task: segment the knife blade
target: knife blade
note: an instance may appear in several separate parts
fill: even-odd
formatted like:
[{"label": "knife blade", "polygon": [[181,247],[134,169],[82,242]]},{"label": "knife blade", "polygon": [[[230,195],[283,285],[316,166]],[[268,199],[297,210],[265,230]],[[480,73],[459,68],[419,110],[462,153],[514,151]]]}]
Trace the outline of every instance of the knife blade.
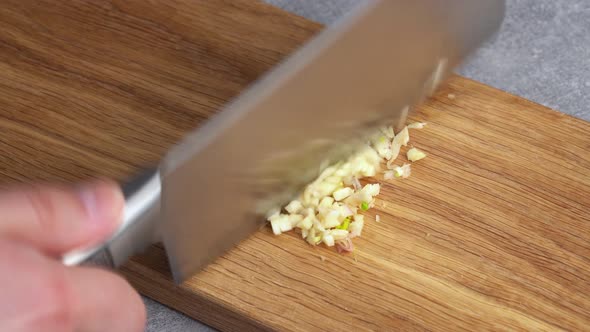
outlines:
[{"label": "knife blade", "polygon": [[421,0],[411,1],[371,0],[319,34],[227,105],[204,125],[188,135],[166,155],[157,169],[146,173],[127,186],[125,220],[115,235],[103,245],[70,252],[62,258],[65,264],[78,264],[100,253],[113,265],[121,265],[131,255],[159,240],[163,241],[175,281],[181,283],[263,225],[265,212],[285,204],[321,172],[322,168],[346,157],[362,145],[366,134],[385,124],[404,125],[408,107],[415,105],[431,94],[450,72],[499,28],[505,12],[505,0],[472,1],[468,0]]}]

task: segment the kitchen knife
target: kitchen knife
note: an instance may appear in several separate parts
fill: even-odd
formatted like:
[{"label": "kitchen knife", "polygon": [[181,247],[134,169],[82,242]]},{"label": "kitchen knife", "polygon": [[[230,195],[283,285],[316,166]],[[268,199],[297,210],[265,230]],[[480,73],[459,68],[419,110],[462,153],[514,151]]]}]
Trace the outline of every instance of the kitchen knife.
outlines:
[{"label": "kitchen knife", "polygon": [[503,19],[505,4],[503,0],[416,0],[412,1],[371,0],[358,7],[350,14],[318,35],[229,104],[220,112],[170,150],[157,168],[141,175],[124,187],[126,202],[123,222],[118,231],[106,242],[95,247],[77,250],[64,255],[63,262],[68,265],[79,264],[99,255],[115,267],[154,242],[163,241],[175,281],[180,283],[263,225],[265,213],[289,201],[326,166],[347,156],[363,143],[364,136],[379,126],[392,123],[398,127],[404,124],[408,109],[430,95],[451,70],[495,32]]}]

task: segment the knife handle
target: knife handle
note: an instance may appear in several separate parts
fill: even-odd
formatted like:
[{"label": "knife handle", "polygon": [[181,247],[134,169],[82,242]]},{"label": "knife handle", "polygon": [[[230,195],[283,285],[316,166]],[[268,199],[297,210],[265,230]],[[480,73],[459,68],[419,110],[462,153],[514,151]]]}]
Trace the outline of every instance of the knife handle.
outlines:
[{"label": "knife handle", "polygon": [[73,250],[62,256],[62,263],[69,266],[74,265],[86,264],[116,267],[124,263],[132,255],[140,252],[159,240],[159,233],[157,227],[160,209],[161,184],[159,171],[155,168],[143,172],[122,186],[125,199],[124,215],[122,223],[109,239],[93,247]]}]

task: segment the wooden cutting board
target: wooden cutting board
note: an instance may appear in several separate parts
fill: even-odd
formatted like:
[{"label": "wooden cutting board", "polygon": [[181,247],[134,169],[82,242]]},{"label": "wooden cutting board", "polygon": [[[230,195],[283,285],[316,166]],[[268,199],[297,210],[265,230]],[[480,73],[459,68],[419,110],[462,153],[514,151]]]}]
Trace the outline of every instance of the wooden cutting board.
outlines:
[{"label": "wooden cutting board", "polygon": [[[590,324],[590,124],[468,79],[456,76],[413,117],[428,122],[426,129],[411,131],[412,144],[429,153],[427,158],[415,164],[410,179],[391,181],[368,179],[383,184],[376,208],[368,213],[363,237],[356,240],[355,255],[340,255],[325,247],[312,248],[293,234],[275,238],[268,229],[259,232],[181,286],[173,285],[162,247],[156,245],[121,269],[131,282],[142,293],[219,329],[230,331],[267,330],[295,331],[394,330],[470,331],[481,330],[589,330]],[[257,2],[242,0],[210,1],[78,0],[62,1],[5,0],[0,9],[0,182],[6,184],[35,180],[74,181],[97,175],[123,179],[143,166],[156,163],[167,148],[321,28],[316,24]]]}]

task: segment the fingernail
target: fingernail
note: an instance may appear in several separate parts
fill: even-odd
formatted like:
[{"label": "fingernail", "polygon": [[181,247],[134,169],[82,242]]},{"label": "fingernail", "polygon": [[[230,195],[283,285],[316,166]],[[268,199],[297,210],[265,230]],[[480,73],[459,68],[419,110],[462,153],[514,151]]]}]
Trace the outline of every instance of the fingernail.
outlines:
[{"label": "fingernail", "polygon": [[87,214],[90,224],[89,226],[95,228],[102,228],[106,225],[114,225],[118,223],[121,211],[121,206],[118,201],[117,193],[113,187],[105,184],[95,184],[88,184],[81,188],[79,195]]}]

